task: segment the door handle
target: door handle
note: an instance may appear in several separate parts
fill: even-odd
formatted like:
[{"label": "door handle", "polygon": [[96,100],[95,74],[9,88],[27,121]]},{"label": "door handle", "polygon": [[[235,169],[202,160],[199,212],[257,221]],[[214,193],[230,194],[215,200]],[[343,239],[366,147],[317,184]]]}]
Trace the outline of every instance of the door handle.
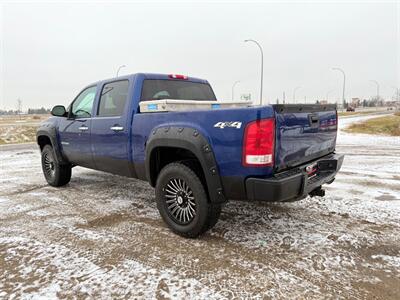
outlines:
[{"label": "door handle", "polygon": [[110,129],[117,132],[118,131],[123,131],[124,129],[124,127],[120,126],[113,126],[111,127],[110,128]]},{"label": "door handle", "polygon": [[82,131],[87,131],[88,129],[88,127],[86,126],[80,126],[78,129]]}]

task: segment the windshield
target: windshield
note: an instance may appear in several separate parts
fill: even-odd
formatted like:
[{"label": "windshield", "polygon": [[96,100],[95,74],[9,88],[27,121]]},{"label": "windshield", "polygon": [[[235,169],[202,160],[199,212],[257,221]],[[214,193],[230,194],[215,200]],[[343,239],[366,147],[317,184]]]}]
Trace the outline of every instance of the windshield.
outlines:
[{"label": "windshield", "polygon": [[201,83],[197,83],[188,81],[168,80],[144,80],[142,91],[141,101],[157,100],[164,99],[192,100],[216,100],[215,96],[209,84]]}]

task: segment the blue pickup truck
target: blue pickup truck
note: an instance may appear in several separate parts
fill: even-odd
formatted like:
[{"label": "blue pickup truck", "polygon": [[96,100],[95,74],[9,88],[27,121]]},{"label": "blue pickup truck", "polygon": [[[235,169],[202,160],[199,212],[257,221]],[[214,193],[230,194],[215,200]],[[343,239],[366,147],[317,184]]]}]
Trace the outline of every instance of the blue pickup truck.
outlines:
[{"label": "blue pickup truck", "polygon": [[[232,108],[220,108],[210,84],[205,80],[179,75],[145,74],[138,73],[91,84],[82,90],[67,108],[58,104],[52,110],[52,117],[40,125],[37,132],[37,142],[41,151],[43,173],[47,182],[56,187],[66,185],[70,180],[72,167],[79,166],[147,181],[155,188],[155,198],[161,217],[174,232],[185,237],[196,237],[211,228],[217,223],[223,204],[228,200],[269,201],[295,201],[309,196],[324,196],[322,185],[333,181],[343,162],[343,155],[335,153],[337,130],[337,113],[335,105],[273,105]],[[155,110],[154,100],[170,99],[190,101],[215,101],[214,109],[159,112]]]}]

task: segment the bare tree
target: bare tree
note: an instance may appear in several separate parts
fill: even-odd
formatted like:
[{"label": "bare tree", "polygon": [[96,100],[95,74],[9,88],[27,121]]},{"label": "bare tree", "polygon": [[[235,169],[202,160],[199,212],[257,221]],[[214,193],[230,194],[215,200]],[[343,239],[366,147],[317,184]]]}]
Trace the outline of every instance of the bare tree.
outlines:
[{"label": "bare tree", "polygon": [[22,106],[22,101],[19,97],[17,100],[17,112],[20,118],[21,118]]}]

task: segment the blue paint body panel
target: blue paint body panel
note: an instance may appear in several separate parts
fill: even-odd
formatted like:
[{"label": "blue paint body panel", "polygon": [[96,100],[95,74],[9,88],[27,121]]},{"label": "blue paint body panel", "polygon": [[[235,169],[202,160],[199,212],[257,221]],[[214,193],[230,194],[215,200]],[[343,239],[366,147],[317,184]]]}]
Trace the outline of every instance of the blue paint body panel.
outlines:
[{"label": "blue paint body panel", "polygon": [[[318,127],[311,127],[308,118],[309,113],[277,113],[272,105],[243,108],[221,109],[219,104],[214,104],[211,110],[199,110],[193,111],[140,113],[139,104],[144,79],[159,79],[172,80],[167,75],[138,73],[95,83],[97,90],[92,113],[93,118],[85,120],[91,129],[83,133],[78,130],[83,121],[64,118],[53,118],[54,122],[58,122],[60,146],[68,158],[78,159],[79,153],[84,154],[85,159],[89,159],[88,167],[107,171],[101,164],[105,160],[121,161],[121,169],[125,165],[143,164],[146,159],[146,143],[152,131],[157,128],[166,126],[187,127],[196,129],[209,141],[217,163],[220,176],[245,178],[252,177],[270,177],[274,172],[273,167],[243,167],[242,162],[243,137],[246,124],[257,119],[276,118],[275,167],[283,167],[303,161],[305,157],[318,155],[327,150],[335,148],[337,127],[336,118],[336,111],[326,111],[317,113],[320,119]],[[105,84],[116,80],[129,80],[130,84],[127,104],[123,115],[119,117],[104,118],[96,117],[97,108],[99,104],[100,92]],[[219,122],[241,122],[242,126],[221,128],[213,126]],[[188,81],[209,84],[206,80],[189,77]],[[116,133],[109,128],[116,125],[124,127],[123,131]],[[158,109],[153,104],[149,104],[149,110]],[[131,172],[127,166],[127,176]]]},{"label": "blue paint body panel", "polygon": [[275,165],[278,168],[284,168],[287,166],[296,165],[308,159],[306,158],[322,156],[324,152],[333,152],[336,144],[337,122],[336,110],[313,113],[318,116],[319,122],[318,126],[312,127],[309,121],[309,113],[292,113],[276,114],[276,136]]},{"label": "blue paint body panel", "polygon": [[241,163],[242,157],[243,138],[245,125],[238,129],[233,127],[218,128],[213,125],[221,121],[228,122],[238,121],[246,124],[258,118],[273,118],[274,113],[271,107],[265,107],[263,108],[251,108],[225,109],[197,111],[157,113],[136,114],[133,120],[132,133],[134,141],[133,146],[133,160],[137,162],[144,162],[145,158],[145,144],[149,136],[154,128],[166,126],[187,127],[197,129],[201,134],[207,138],[213,150],[219,168],[220,176],[251,176],[249,175],[261,176],[271,174],[272,167],[258,168],[253,168],[243,167]]}]

